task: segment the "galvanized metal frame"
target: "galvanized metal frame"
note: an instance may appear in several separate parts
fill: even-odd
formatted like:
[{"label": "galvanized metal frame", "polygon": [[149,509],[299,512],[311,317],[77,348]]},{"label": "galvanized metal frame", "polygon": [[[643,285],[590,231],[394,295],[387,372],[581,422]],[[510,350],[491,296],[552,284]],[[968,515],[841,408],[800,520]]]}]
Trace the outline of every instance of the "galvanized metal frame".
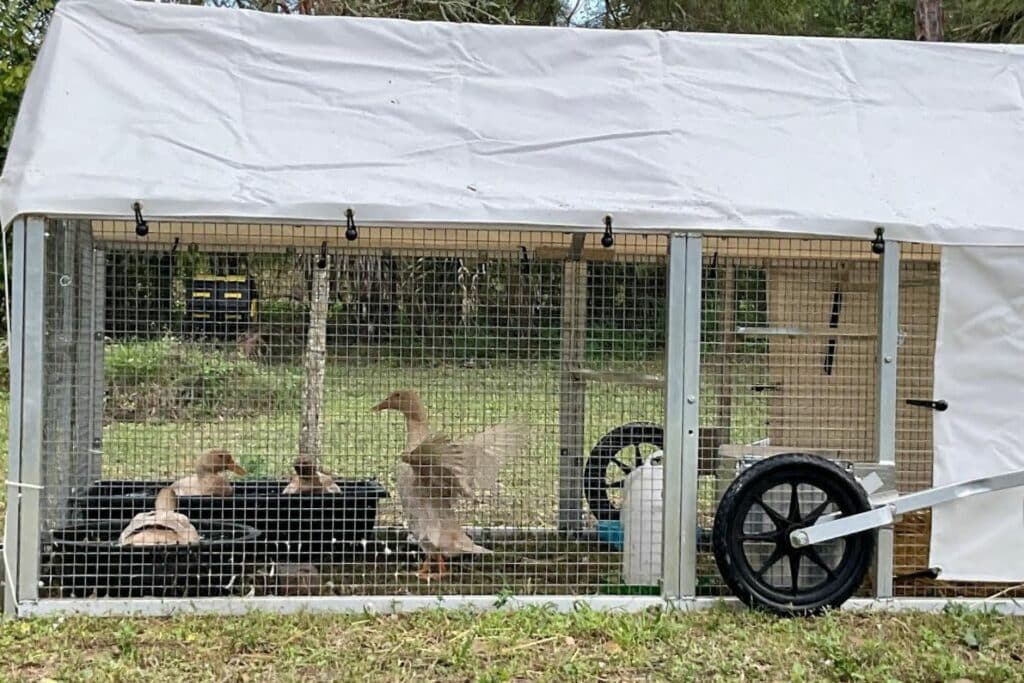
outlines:
[{"label": "galvanized metal frame", "polygon": [[[875,432],[875,451],[878,464],[886,468],[895,468],[896,443],[897,357],[898,350],[901,244],[895,241],[886,241],[881,257],[878,296],[878,320],[879,330],[876,363],[878,381],[877,386]],[[891,526],[878,530],[875,563],[875,597],[879,599],[889,599],[893,597],[893,562],[894,532]]]},{"label": "galvanized metal frame", "polygon": [[[538,607],[564,612],[576,611],[582,604],[596,611],[636,612],[653,608],[692,611],[722,608],[746,609],[736,598],[696,598],[679,600],[654,596],[591,596],[584,599],[567,596],[554,597],[536,596],[509,597],[499,596],[350,596],[328,596],[324,597],[284,597],[241,600],[232,598],[174,599],[147,598],[141,599],[99,599],[45,600],[21,604],[18,611],[19,617],[49,617],[61,615],[112,616],[166,616],[180,614],[244,615],[255,611],[286,614],[292,613],[339,612],[389,614],[441,608],[460,608],[483,612]],[[945,599],[901,598],[891,600],[855,599],[844,602],[843,611],[899,611],[942,612],[952,603],[975,612],[990,612],[1014,616],[1024,616],[1024,602],[1008,598],[951,600]]]},{"label": "galvanized metal frame", "polygon": [[[566,611],[584,602],[594,609],[632,611],[657,606],[700,610],[724,604],[739,605],[734,599],[696,598],[696,527],[699,412],[702,240],[699,235],[673,234],[670,239],[668,286],[668,324],[665,385],[665,511],[662,597],[571,596],[530,596],[510,599],[502,596],[379,596],[275,598],[137,599],[38,599],[41,516],[44,384],[47,221],[31,216],[14,222],[14,267],[11,298],[14,333],[10,339],[11,391],[8,499],[5,552],[7,583],[4,599],[5,612],[23,617],[68,613],[100,615],[199,613],[234,614],[257,609],[284,613],[303,610],[397,612],[442,606],[490,609],[539,605]],[[875,428],[876,459],[881,467],[895,466],[896,362],[897,358],[900,244],[889,242],[883,255],[879,293],[878,401]],[[817,543],[865,530],[891,526],[895,516],[972,495],[1024,485],[1024,471],[931,489],[890,500],[869,512],[840,519],[824,518],[813,527],[793,533],[794,545]],[[941,610],[952,602],[972,608],[1024,616],[1024,604],[1012,599],[986,600],[892,599],[892,530],[881,528],[876,566],[876,600],[849,600],[844,609]],[[103,395],[102,339],[95,336],[103,324],[103,278],[95,277],[94,310],[82,313],[80,340],[92,335],[89,391]],[[561,530],[573,530],[582,524],[581,496],[565,484],[576,481],[582,455],[571,437],[562,444],[573,447],[563,461],[563,483],[559,521]],[[585,283],[586,265],[570,261],[566,269],[567,330],[571,349],[581,341],[586,326],[574,312],[586,302],[576,284]],[[575,386],[562,400],[572,421],[564,423],[563,437],[582,436],[582,411],[572,409],[582,398]],[[100,453],[102,414],[89,426],[93,437],[86,473]],[[565,378],[584,385],[571,361],[564,366]],[[92,251],[93,267],[103,268],[103,253]]]},{"label": "galvanized metal frame", "polygon": [[665,390],[664,452],[663,595],[669,598],[694,599],[696,592],[696,584],[699,416],[700,341],[702,256],[702,241],[699,235],[675,234],[670,239],[668,276]]},{"label": "galvanized metal frame", "polygon": [[1013,472],[932,488],[898,497],[866,512],[844,517],[824,516],[814,525],[790,533],[790,541],[797,547],[811,545],[865,531],[882,528],[893,523],[898,516],[932,507],[936,505],[974,496],[1024,486],[1024,469]]},{"label": "galvanized metal frame", "polygon": [[11,398],[9,443],[8,496],[4,549],[5,579],[4,612],[14,614],[18,605],[38,598],[40,558],[40,507],[43,490],[42,460],[44,405],[43,399],[45,343],[45,275],[47,224],[43,218],[34,216],[16,220],[13,225],[14,246],[12,288],[12,337],[10,341],[10,394]]}]

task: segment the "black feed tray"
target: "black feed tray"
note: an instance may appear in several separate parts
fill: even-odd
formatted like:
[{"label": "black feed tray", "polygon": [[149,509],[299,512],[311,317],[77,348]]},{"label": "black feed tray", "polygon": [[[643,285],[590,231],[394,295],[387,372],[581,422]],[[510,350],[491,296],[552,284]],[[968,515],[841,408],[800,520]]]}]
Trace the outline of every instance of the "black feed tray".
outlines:
[{"label": "black feed tray", "polygon": [[183,545],[121,546],[117,542],[126,523],[109,521],[76,524],[57,529],[52,534],[52,546],[47,583],[67,597],[190,597],[222,595],[241,584],[240,578],[253,558],[249,550],[259,534],[258,530],[245,525],[198,521],[193,523],[200,537],[199,543]]},{"label": "black feed tray", "polygon": [[[286,495],[281,493],[288,482],[279,480],[239,480],[233,482],[234,493],[231,497],[183,496],[178,498],[178,510],[194,521],[205,520],[249,525],[260,531],[257,546],[260,552],[279,559],[288,558],[307,561],[316,560],[319,554],[344,553],[353,543],[369,539],[376,524],[378,501],[388,496],[387,490],[375,480],[337,480],[340,493],[309,493]],[[114,520],[126,522],[138,513],[152,510],[158,491],[172,482],[166,481],[107,481],[96,482],[85,494],[72,498],[72,505],[84,520]]]}]

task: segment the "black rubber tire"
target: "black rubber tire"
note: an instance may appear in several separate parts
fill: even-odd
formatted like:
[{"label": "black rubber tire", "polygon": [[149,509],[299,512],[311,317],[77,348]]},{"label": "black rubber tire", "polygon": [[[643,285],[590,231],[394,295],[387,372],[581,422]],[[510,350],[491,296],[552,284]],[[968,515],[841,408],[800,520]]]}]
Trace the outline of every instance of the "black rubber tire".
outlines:
[{"label": "black rubber tire", "polygon": [[[599,521],[615,521],[619,519],[620,511],[609,495],[606,478],[609,467],[616,462],[616,457],[622,450],[631,446],[648,445],[663,449],[663,430],[661,426],[651,423],[630,423],[615,428],[602,437],[590,452],[583,474],[583,488],[591,514]],[[626,468],[616,465],[626,474],[637,464],[633,461]]]},{"label": "black rubber tire", "polygon": [[[871,565],[875,546],[875,533],[868,531],[846,537],[839,560],[831,567],[813,547],[797,549],[789,545],[788,534],[794,529],[808,526],[827,510],[848,515],[870,510],[868,497],[857,481],[838,465],[821,457],[807,454],[792,453],[773,456],[760,461],[740,473],[725,492],[717,509],[712,536],[713,551],[722,578],[734,594],[748,606],[784,616],[813,615],[830,608],[837,608],[858,590]],[[773,507],[770,512],[761,500],[764,494],[775,487],[790,485],[790,502],[785,516]],[[754,505],[761,507],[776,529],[755,534],[743,533],[748,514]],[[826,494],[825,502],[805,513],[801,510],[797,485],[813,486]],[[767,570],[783,561],[790,561],[788,591],[763,579]],[[745,543],[776,544],[758,570],[753,568],[744,547]],[[799,587],[804,562],[814,563],[826,575],[822,581],[809,587]]]}]

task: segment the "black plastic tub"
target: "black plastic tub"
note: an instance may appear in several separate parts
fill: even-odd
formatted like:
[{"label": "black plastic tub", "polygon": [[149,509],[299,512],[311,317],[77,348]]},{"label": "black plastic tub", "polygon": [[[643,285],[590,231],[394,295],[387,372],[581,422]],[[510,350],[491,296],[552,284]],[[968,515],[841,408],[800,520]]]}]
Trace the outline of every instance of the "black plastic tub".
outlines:
[{"label": "black plastic tub", "polygon": [[[388,496],[387,490],[376,480],[337,480],[340,493],[310,493],[282,495],[287,481],[263,480],[233,481],[234,494],[229,497],[191,496],[178,498],[178,510],[194,521],[213,521],[249,525],[261,531],[256,543],[258,552],[272,558],[316,562],[320,556],[349,552],[361,542],[371,539],[376,522],[379,500]],[[138,513],[152,510],[158,490],[172,483],[167,481],[98,481],[85,494],[72,499],[73,506],[83,520],[116,520],[125,522]]]},{"label": "black plastic tub", "polygon": [[241,579],[254,560],[251,549],[260,532],[248,525],[197,521],[192,522],[200,536],[199,543],[182,545],[122,546],[117,543],[126,523],[118,521],[103,521],[69,525],[53,531],[49,566],[44,572],[46,583],[65,597],[207,597],[227,594],[241,583]]}]

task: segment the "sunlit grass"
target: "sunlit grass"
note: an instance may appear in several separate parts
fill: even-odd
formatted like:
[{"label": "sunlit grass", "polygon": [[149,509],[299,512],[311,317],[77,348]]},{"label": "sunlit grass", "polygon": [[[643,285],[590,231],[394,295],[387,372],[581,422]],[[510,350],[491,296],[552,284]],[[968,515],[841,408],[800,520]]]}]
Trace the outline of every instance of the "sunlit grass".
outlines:
[{"label": "sunlit grass", "polygon": [[[329,362],[325,386],[323,464],[338,476],[378,479],[393,492],[394,471],[406,434],[399,415],[370,413],[370,407],[396,388],[414,388],[425,398],[434,427],[458,437],[503,420],[519,420],[531,427],[529,453],[507,465],[501,476],[499,489],[476,515],[480,524],[533,526],[554,524],[558,497],[560,383],[557,363],[516,363],[469,368],[460,366],[406,367],[383,363],[355,365]],[[173,419],[139,415],[134,422],[115,414],[109,397],[103,436],[102,476],[109,479],[171,478],[190,473],[197,455],[211,446],[230,448],[253,478],[287,478],[299,444],[299,404],[283,403],[277,393],[262,402],[252,386],[266,387],[271,394],[278,385],[294,386],[302,374],[297,365],[258,364],[256,373],[217,374],[216,395],[229,395],[235,390],[251,398],[244,417],[239,417],[236,402],[222,415],[205,403],[197,417],[182,411]],[[635,421],[663,422],[663,391],[655,388],[590,381],[585,388],[584,452],[588,451],[608,430]],[[756,399],[734,400],[733,438],[742,441],[757,439],[764,427],[764,405]],[[132,354],[125,350],[115,358],[108,358],[120,386],[133,385]],[[660,363],[619,362],[615,362],[615,370],[651,374],[663,372]],[[381,521],[398,522],[394,498],[383,503]],[[2,442],[6,446],[8,400],[2,399]],[[152,379],[144,366],[138,370],[137,384]],[[710,395],[705,392],[707,418],[712,420]],[[0,491],[0,511],[7,493]],[[7,458],[0,465],[6,473]]]},{"label": "sunlit grass", "polygon": [[583,608],[566,614],[540,609],[480,614],[463,611],[431,611],[401,616],[252,614],[235,618],[181,617],[166,619],[80,619],[0,622],[0,679],[66,681],[107,680],[154,681],[172,680],[517,681],[977,681],[1019,681],[1024,675],[1024,628],[1011,618],[951,611],[941,615],[833,614],[817,619],[778,619],[754,613],[720,609],[702,613],[651,611],[634,614],[602,613]]}]

